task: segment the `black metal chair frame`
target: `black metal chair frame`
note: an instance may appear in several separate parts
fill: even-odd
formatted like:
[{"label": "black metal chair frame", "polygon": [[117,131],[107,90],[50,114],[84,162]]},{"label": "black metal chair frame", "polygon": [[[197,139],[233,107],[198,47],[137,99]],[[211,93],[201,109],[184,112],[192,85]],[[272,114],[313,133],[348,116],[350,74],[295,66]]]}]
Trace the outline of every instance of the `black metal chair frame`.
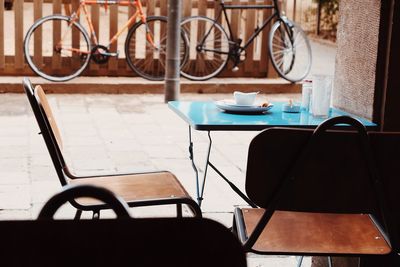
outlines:
[{"label": "black metal chair frame", "polygon": [[82,197],[88,197],[96,199],[101,201],[109,206],[115,213],[118,218],[130,218],[129,211],[129,207],[126,202],[109,190],[105,188],[91,185],[65,185],[61,191],[49,199],[42,208],[38,216],[38,220],[52,219],[58,209],[63,205],[68,202],[74,201],[76,199]]},{"label": "black metal chair frame", "polygon": [[[327,120],[314,130],[311,136],[296,154],[295,158],[281,177],[275,189],[268,197],[269,201],[261,204],[259,199],[255,200],[248,192],[250,198],[265,209],[265,211],[252,232],[248,237],[246,231],[243,215],[239,208],[235,208],[233,226],[234,232],[236,232],[243,245],[246,252],[251,252],[259,254],[281,254],[285,255],[289,253],[280,253],[254,250],[253,247],[259,237],[269,222],[275,211],[279,209],[279,205],[287,193],[285,191],[297,178],[297,174],[298,170],[307,159],[308,155],[314,147],[314,142],[326,133],[327,130],[338,124],[348,124],[357,130],[361,152],[365,157],[368,168],[369,177],[366,177],[369,181],[370,186],[374,189],[374,193],[379,221],[372,215],[372,220],[374,220],[379,229],[389,245],[390,245],[391,227],[387,227],[389,223],[387,217],[385,198],[381,180],[376,169],[374,158],[371,150],[369,137],[365,128],[362,123],[355,119],[347,116],[343,116]],[[327,254],[303,253],[294,253],[290,255],[327,256]],[[333,254],[330,256],[367,256],[369,255],[349,254]],[[273,130],[279,131],[279,127],[274,129],[268,129],[263,132]],[[310,131],[308,130],[292,129],[295,131]],[[268,179],[267,175],[260,175],[260,177],[266,177],[263,179]],[[292,130],[287,128],[281,130]]]},{"label": "black metal chair frame", "polygon": [[[50,124],[38,98],[34,95],[34,87],[28,78],[23,78],[23,86],[35,116],[41,132],[40,133],[43,137],[61,185],[64,186],[68,184],[67,179],[87,179],[106,176],[111,178],[114,176],[131,175],[129,174],[116,174],[96,176],[74,176],[69,170],[64,159],[60,148],[57,143],[55,135],[51,129]],[[131,201],[127,201],[128,207],[154,206],[161,205],[177,205],[177,216],[182,217],[182,205],[187,205],[196,217],[201,217],[202,215],[201,210],[197,203],[190,197],[170,197],[172,198],[152,199],[147,199]],[[105,204],[91,205],[82,205],[74,200],[69,201],[77,210],[75,218],[79,219],[83,211],[93,211],[93,218],[98,218],[101,209],[109,209],[109,206]],[[148,172],[146,174],[156,173],[158,172]],[[136,174],[143,174],[145,173],[133,173]]]},{"label": "black metal chair frame", "polygon": [[[96,266],[100,267],[119,266],[152,266],[188,267],[219,266],[246,267],[246,256],[240,243],[234,235],[225,227],[217,222],[208,219],[198,218],[130,218],[127,204],[105,188],[88,185],[80,185],[65,187],[48,201],[40,212],[38,220],[34,221],[0,221],[0,234],[3,240],[0,244],[0,254],[2,266],[66,266]],[[63,204],[79,197],[91,197],[105,202],[117,215],[117,219],[87,220],[74,221],[70,220],[54,220],[53,216]]]}]

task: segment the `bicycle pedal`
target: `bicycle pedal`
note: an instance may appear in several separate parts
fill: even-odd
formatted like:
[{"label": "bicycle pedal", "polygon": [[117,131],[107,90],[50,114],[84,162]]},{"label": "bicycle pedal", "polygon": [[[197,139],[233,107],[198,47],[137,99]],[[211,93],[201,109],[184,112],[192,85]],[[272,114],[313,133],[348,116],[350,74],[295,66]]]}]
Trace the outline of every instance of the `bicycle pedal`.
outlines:
[{"label": "bicycle pedal", "polygon": [[100,54],[103,55],[111,57],[118,57],[119,53],[120,52],[104,52]]},{"label": "bicycle pedal", "polygon": [[232,69],[232,72],[235,72],[239,71],[239,67],[238,66],[234,66]]}]

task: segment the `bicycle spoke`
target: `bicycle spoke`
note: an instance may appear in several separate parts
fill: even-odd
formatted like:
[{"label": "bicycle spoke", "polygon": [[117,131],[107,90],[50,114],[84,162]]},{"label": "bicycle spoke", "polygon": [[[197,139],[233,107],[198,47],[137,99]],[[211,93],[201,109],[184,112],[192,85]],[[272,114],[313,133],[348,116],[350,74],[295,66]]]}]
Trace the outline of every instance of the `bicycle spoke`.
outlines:
[{"label": "bicycle spoke", "polygon": [[281,51],[285,50],[286,48],[286,47],[278,45],[274,45],[273,43],[273,48],[276,48],[280,50]]},{"label": "bicycle spoke", "polygon": [[300,41],[301,33],[297,32],[293,42],[293,46],[296,47],[298,42],[302,41],[301,39]]},{"label": "bicycle spoke", "polygon": [[281,59],[277,61],[277,66],[281,69],[282,66],[284,62],[284,58],[282,57]]},{"label": "bicycle spoke", "polygon": [[[160,16],[151,16],[147,18],[146,24],[139,22],[132,27],[128,34],[125,46],[126,59],[130,67],[139,75],[150,80],[163,80],[165,75],[166,59],[166,42],[167,38],[166,34],[167,24],[167,18]],[[187,51],[187,45],[182,31],[180,48],[181,46],[181,62],[184,62]],[[147,33],[146,28],[150,30],[150,34]]]},{"label": "bicycle spoke", "polygon": [[277,55],[277,56],[281,55],[285,55],[288,53],[282,50],[280,50],[278,51],[273,52],[273,55]]},{"label": "bicycle spoke", "polygon": [[[280,76],[292,82],[296,82],[304,79],[310,70],[311,62],[311,49],[309,44],[307,38],[299,26],[292,22],[291,21],[288,25],[281,21],[274,24],[271,30],[269,44],[270,53],[272,64]],[[291,25],[292,36],[290,37],[286,31],[288,26]]]},{"label": "bicycle spoke", "polygon": [[197,17],[192,17],[182,22],[181,26],[186,33],[189,39],[189,62],[183,66],[181,72],[184,77],[194,80],[205,80],[213,77],[223,70],[228,60],[228,56],[224,53],[229,53],[229,39],[221,25],[206,17],[196,16]]}]

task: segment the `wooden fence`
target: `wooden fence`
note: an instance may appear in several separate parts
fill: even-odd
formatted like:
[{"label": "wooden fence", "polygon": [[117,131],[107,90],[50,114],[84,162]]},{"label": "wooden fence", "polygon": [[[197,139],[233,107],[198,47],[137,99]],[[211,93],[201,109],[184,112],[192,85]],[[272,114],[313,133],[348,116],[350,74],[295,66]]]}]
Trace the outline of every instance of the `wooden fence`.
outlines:
[{"label": "wooden fence", "polygon": [[[79,0],[72,0],[68,4],[67,0],[32,0],[28,1],[20,0],[14,0],[14,6],[12,10],[4,10],[4,0],[0,0],[0,75],[32,75],[32,72],[25,62],[23,51],[23,40],[27,31],[34,21],[44,16],[52,14],[67,13],[69,8],[75,10],[79,5]],[[265,30],[246,51],[246,60],[240,66],[240,71],[233,73],[230,67],[219,76],[225,77],[269,77],[276,76],[273,71],[268,59],[267,36],[269,29]],[[100,37],[100,43],[108,43],[108,38],[116,33],[119,27],[125,23],[133,12],[133,8],[114,5],[108,5],[108,11],[98,5],[89,7],[94,28]],[[107,64],[98,65],[92,61],[83,75],[97,76],[135,76],[126,63],[124,51],[126,33],[119,38],[117,43],[111,46],[111,52],[120,51],[119,58],[111,58]],[[261,23],[263,19],[270,14],[270,10],[234,10],[229,13],[232,24],[234,35],[245,40],[251,35],[257,24]],[[219,10],[218,2],[214,0],[183,0],[183,17],[195,15],[206,15],[213,18]],[[143,0],[144,5],[147,15],[167,15],[167,0]],[[271,0],[229,0],[225,3],[242,4],[270,4]],[[82,18],[81,23],[87,28],[84,20]],[[67,64],[62,68],[70,68]],[[43,60],[52,60],[54,57]],[[52,38],[48,36],[43,38]]]},{"label": "wooden fence", "polygon": [[[339,19],[339,15],[337,10],[331,10],[327,13],[323,8],[321,11],[321,4],[316,1],[312,0],[283,0],[282,7],[288,17],[293,20],[300,24],[304,31],[311,34],[319,36],[319,38],[326,38],[335,41],[336,39],[336,29]],[[336,1],[331,0],[332,3]]]}]

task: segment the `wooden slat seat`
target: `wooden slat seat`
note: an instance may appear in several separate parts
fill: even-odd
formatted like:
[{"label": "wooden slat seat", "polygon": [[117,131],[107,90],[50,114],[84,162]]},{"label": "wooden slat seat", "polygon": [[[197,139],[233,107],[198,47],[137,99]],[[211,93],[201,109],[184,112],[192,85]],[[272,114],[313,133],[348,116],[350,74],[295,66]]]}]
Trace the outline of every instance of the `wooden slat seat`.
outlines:
[{"label": "wooden slat seat", "polygon": [[[181,184],[173,174],[169,172],[154,172],[156,173],[133,174],[127,175],[109,176],[75,179],[70,179],[70,184],[75,185],[88,184],[107,188],[128,202],[141,200],[152,199],[183,198],[188,196],[188,194]],[[98,201],[90,199],[82,200],[77,201],[83,205],[94,204]]]},{"label": "wooden slat seat", "polygon": [[[391,249],[384,236],[372,221],[370,215],[364,214],[343,214],[275,211],[272,217],[252,248],[258,251],[267,251],[278,254],[297,254],[301,255],[308,254],[328,254],[332,255],[339,254],[369,254],[384,255],[390,253]],[[247,235],[250,235],[263,214],[265,210],[261,209],[242,209],[243,217]]]}]

